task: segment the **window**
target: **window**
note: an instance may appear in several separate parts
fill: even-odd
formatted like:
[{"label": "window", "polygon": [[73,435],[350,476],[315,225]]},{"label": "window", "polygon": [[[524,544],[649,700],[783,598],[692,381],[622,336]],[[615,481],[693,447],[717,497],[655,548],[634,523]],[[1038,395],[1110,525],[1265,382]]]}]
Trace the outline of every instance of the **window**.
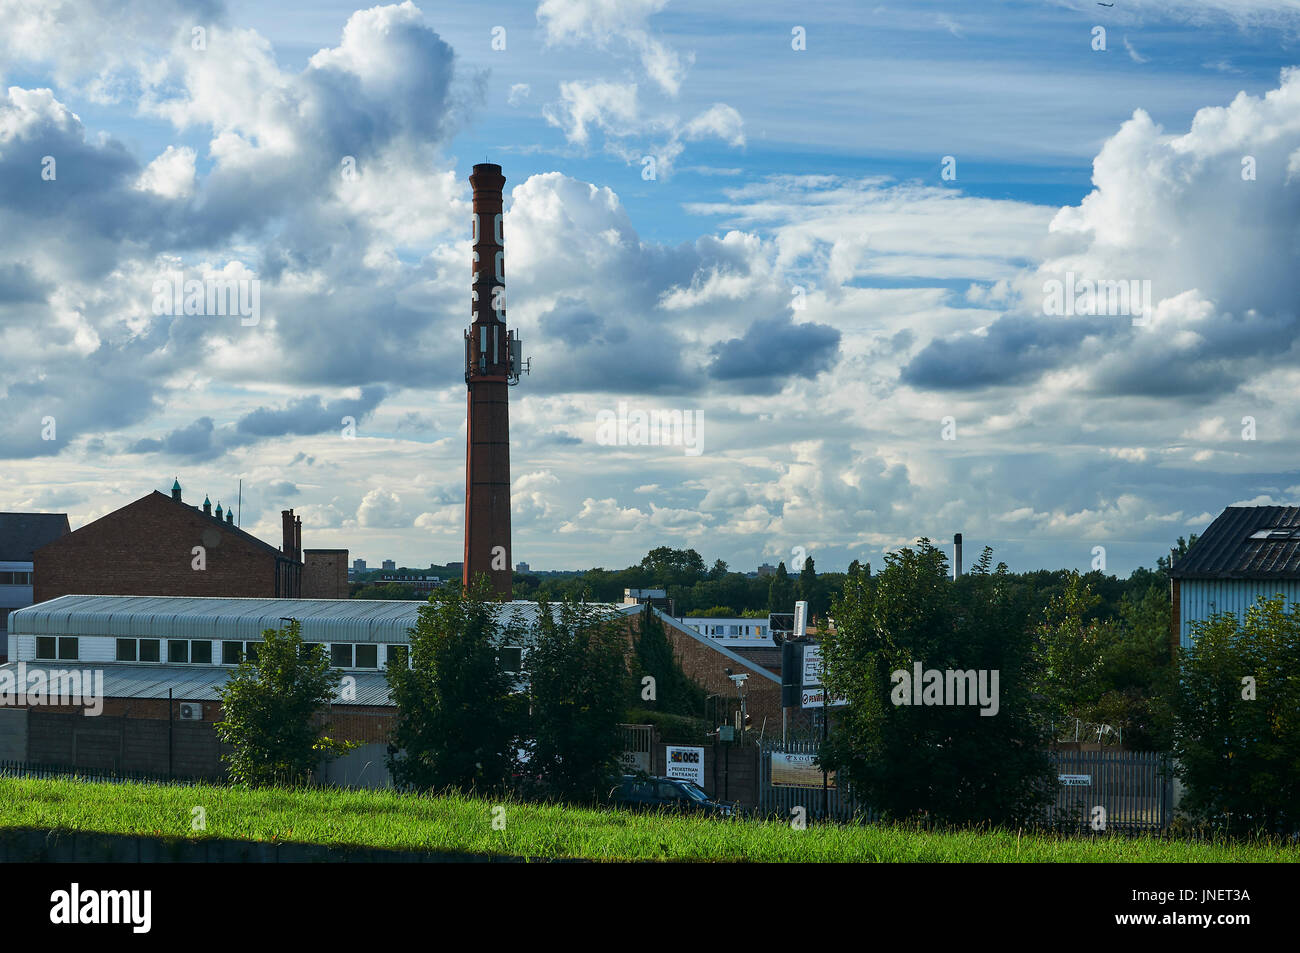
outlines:
[{"label": "window", "polygon": [[656,786],[658,799],[662,801],[669,801],[686,800],[684,793],[674,784],[667,782],[657,782]]},{"label": "window", "polygon": [[189,663],[189,642],[186,640],[176,640],[168,639],[168,663]]},{"label": "window", "polygon": [[32,572],[0,572],[0,585],[32,585]]},{"label": "window", "polygon": [[36,639],[36,658],[52,660],[56,658],[56,637],[38,636]]},{"label": "window", "polygon": [[58,637],[58,656],[60,660],[77,660],[79,657],[79,637]]},{"label": "window", "polygon": [[336,643],[331,645],[331,665],[335,667],[348,668],[353,667],[353,648],[352,644],[340,644]]},{"label": "window", "polygon": [[356,646],[356,654],[355,663],[357,668],[378,668],[378,646],[373,644],[360,644]]},{"label": "window", "polygon": [[300,658],[312,658],[315,649],[319,647],[322,643],[304,642],[300,644]]},{"label": "window", "polygon": [[191,662],[198,664],[211,664],[212,660],[212,642],[208,640],[199,640],[191,642]]},{"label": "window", "polygon": [[253,662],[256,662],[258,657],[258,647],[261,643],[260,639],[259,641],[251,641],[245,643],[245,654],[248,659]]},{"label": "window", "polygon": [[139,661],[144,662],[156,662],[160,661],[160,639],[141,639],[139,642]]},{"label": "window", "polygon": [[115,660],[121,662],[135,662],[137,659],[137,644],[135,639],[122,639],[120,638],[116,640],[116,651]]},{"label": "window", "polygon": [[498,657],[499,666],[504,671],[510,673],[520,673],[523,669],[523,655],[522,648],[513,646],[504,646],[499,650]]},{"label": "window", "polygon": [[238,665],[242,655],[243,643],[238,641],[222,641],[222,664],[229,665]]},{"label": "window", "polygon": [[407,665],[409,658],[409,645],[389,645],[387,648],[387,660],[388,664],[397,665]]}]

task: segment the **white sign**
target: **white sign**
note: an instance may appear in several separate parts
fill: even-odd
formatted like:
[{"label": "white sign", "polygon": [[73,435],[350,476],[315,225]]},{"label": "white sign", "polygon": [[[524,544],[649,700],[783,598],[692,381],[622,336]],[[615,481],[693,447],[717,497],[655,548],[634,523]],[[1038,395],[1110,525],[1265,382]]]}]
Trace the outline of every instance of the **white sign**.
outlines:
[{"label": "white sign", "polygon": [[803,650],[803,671],[802,684],[805,688],[822,685],[822,674],[820,648],[818,646],[804,645]]},{"label": "white sign", "polygon": [[620,754],[621,769],[626,773],[650,773],[650,751],[625,751]]},{"label": "white sign", "polygon": [[704,782],[704,747],[666,746],[666,775],[670,778],[676,778],[692,781],[703,788]]},{"label": "white sign", "polygon": [[805,601],[797,601],[795,605],[794,624],[794,636],[795,640],[803,638],[806,634],[808,603]]},{"label": "white sign", "polygon": [[1067,775],[1063,774],[1058,776],[1059,783],[1064,786],[1091,786],[1091,775]]},{"label": "white sign", "polygon": [[[805,709],[825,707],[825,694],[822,687],[818,686],[813,688],[806,688],[801,691],[801,707]],[[848,705],[848,698],[841,696],[833,696],[830,702],[832,707]]]}]

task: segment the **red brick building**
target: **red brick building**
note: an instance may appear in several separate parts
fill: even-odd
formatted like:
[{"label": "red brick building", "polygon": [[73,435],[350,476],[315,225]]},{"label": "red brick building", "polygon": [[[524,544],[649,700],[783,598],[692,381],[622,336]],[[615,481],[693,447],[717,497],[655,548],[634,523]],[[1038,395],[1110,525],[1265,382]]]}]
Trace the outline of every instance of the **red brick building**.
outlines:
[{"label": "red brick building", "polygon": [[[169,496],[155,491],[34,551],[34,601],[38,603],[69,594],[301,598],[304,569],[300,522],[291,509],[282,512],[283,542],[279,549],[236,527],[231,513],[214,512],[208,499],[201,507],[183,503],[178,481]],[[322,591],[336,591],[337,584],[327,566],[316,574]],[[346,579],[346,551],[327,551],[331,565],[340,558]]]}]

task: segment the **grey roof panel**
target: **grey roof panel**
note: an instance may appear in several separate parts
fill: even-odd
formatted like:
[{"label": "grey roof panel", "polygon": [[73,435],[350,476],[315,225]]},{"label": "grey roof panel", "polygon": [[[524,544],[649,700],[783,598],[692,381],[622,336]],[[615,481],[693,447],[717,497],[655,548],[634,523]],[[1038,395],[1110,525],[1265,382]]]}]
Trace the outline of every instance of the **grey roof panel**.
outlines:
[{"label": "grey roof panel", "polygon": [[[231,598],[164,596],[67,595],[17,610],[10,617],[10,632],[20,635],[68,634],[95,636],[160,638],[175,637],[241,640],[258,639],[264,630],[279,627],[283,617],[301,621],[301,636],[308,641],[375,642],[406,643],[409,629],[416,624],[420,607],[429,604],[425,601]],[[498,611],[526,626],[537,617],[537,603],[525,601],[504,602]],[[621,608],[613,605],[591,604],[611,611]]]},{"label": "grey roof panel", "polygon": [[[103,673],[103,696],[110,698],[135,698],[166,699],[170,688],[174,700],[195,701],[218,701],[216,687],[223,686],[234,669],[213,666],[145,665],[113,663],[60,662],[54,663],[11,662],[0,666],[0,671],[15,670],[22,663],[27,672],[90,671]],[[392,704],[385,676],[381,673],[367,672],[345,672],[355,680],[355,700],[336,699],[337,704],[369,706],[388,706]]]},{"label": "grey roof panel", "polygon": [[66,513],[7,513],[0,513],[0,561],[31,562],[35,550],[70,532],[70,525]]},{"label": "grey roof panel", "polygon": [[[1181,560],[1175,562],[1170,576],[1181,579],[1300,579],[1300,506],[1260,506],[1256,507],[1228,507],[1215,519]],[[1253,535],[1265,530],[1278,530],[1276,539],[1254,539]]]}]

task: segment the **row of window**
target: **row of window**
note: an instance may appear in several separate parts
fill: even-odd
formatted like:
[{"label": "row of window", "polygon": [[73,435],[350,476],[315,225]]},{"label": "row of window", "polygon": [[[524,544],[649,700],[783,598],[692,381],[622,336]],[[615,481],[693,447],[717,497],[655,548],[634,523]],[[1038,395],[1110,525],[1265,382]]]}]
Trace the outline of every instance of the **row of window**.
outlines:
[{"label": "row of window", "polygon": [[[120,638],[116,640],[115,660],[119,662],[137,662],[158,663],[162,661],[163,643],[166,642],[166,662],[174,664],[213,664],[213,644],[212,640],[142,639]],[[375,643],[329,643],[327,649],[332,667],[344,668],[379,669],[379,646]],[[79,660],[79,637],[37,636],[36,641],[36,660]],[[220,641],[220,665],[237,665],[246,657],[255,662],[260,641]],[[504,671],[514,673],[522,672],[523,648],[507,646],[500,649],[498,661]],[[408,664],[409,648],[406,644],[388,645],[387,663]],[[320,643],[303,643],[303,652],[308,651]]]},{"label": "row of window", "polygon": [[33,573],[29,571],[27,572],[20,572],[0,571],[0,585],[24,585],[29,586],[33,584]]},{"label": "row of window", "polygon": [[697,626],[697,630],[706,635],[713,637],[729,636],[733,638],[743,636],[767,636],[766,627],[758,625],[707,625]]}]

